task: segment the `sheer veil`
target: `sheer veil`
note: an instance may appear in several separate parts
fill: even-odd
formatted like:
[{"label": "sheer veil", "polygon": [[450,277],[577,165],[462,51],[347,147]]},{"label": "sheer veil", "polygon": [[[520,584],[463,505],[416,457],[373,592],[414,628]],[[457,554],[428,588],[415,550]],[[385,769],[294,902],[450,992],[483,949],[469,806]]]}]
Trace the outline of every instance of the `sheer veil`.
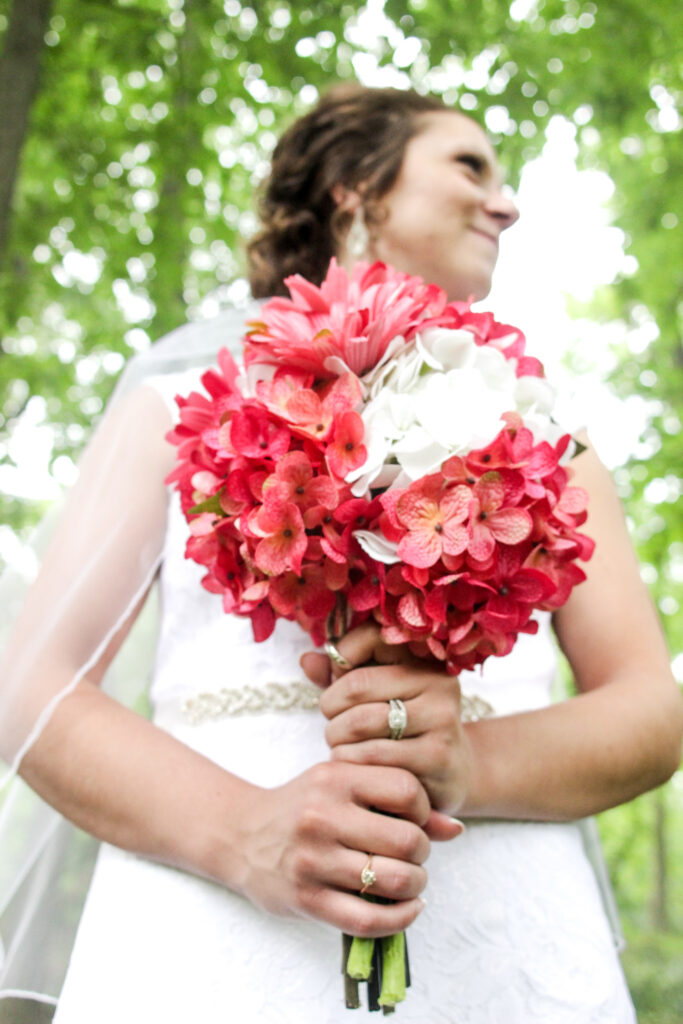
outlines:
[{"label": "sheer veil", "polygon": [[[0,996],[19,995],[56,1003],[98,845],[42,800],[17,775],[20,763],[42,732],[57,707],[86,675],[99,680],[106,664],[102,685],[112,695],[133,707],[144,708],[144,694],[153,662],[156,631],[156,604],[153,585],[163,554],[167,501],[163,478],[172,465],[173,451],[163,438],[174,416],[172,399],[176,390],[189,390],[180,380],[193,378],[214,361],[218,349],[225,344],[238,356],[245,323],[258,312],[258,304],[223,311],[215,320],[185,324],[129,362],[82,458],[76,485],[39,527],[34,538],[35,574],[11,568],[0,578],[0,606],[4,610],[0,627],[0,824]],[[118,652],[112,657],[133,618],[135,622]],[[41,561],[39,587],[31,587]]]}]

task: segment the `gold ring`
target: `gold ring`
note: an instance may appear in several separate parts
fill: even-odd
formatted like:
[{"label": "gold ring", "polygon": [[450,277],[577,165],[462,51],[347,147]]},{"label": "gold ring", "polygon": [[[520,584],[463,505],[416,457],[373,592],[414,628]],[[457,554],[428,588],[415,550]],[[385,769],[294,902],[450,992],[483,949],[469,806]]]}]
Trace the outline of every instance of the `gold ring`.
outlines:
[{"label": "gold ring", "polygon": [[352,663],[344,656],[339,651],[332,641],[327,641],[324,645],[325,652],[329,657],[333,663],[343,670],[349,670],[353,668]]},{"label": "gold ring", "polygon": [[359,893],[362,895],[376,882],[376,875],[372,868],[373,855],[368,853],[368,860],[361,873],[361,880],[362,886]]}]

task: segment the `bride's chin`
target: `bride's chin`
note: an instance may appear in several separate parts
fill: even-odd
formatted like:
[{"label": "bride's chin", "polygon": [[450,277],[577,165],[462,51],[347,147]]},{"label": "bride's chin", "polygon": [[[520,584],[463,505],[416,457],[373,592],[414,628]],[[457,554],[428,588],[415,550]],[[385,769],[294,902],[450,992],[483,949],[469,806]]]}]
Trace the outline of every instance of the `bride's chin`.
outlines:
[{"label": "bride's chin", "polygon": [[460,280],[454,285],[444,288],[448,296],[449,302],[461,301],[465,301],[477,302],[483,300],[489,295],[492,285],[491,276],[483,277],[473,277],[467,280]]}]

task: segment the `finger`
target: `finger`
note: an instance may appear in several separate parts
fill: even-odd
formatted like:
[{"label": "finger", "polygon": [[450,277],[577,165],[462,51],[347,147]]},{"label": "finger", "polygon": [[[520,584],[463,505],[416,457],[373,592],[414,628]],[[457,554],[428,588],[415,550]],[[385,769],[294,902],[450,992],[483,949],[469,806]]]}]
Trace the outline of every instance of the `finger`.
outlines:
[{"label": "finger", "polygon": [[349,813],[338,824],[336,835],[337,841],[352,851],[356,851],[364,849],[376,855],[420,866],[427,860],[430,850],[430,842],[422,828],[413,822],[404,818],[356,807],[355,813]]},{"label": "finger", "polygon": [[369,866],[375,876],[375,881],[365,890],[373,895],[394,900],[413,899],[421,894],[427,883],[427,873],[423,867],[409,862],[384,856],[372,855],[340,847],[339,856],[330,857],[325,873],[324,884],[359,894],[364,884],[361,876],[364,869]]},{"label": "finger", "polygon": [[[427,821],[430,809],[430,803],[425,789],[412,772],[393,767],[384,767],[368,763],[362,770],[355,764],[349,763],[346,768],[350,773],[348,781],[353,802],[361,808],[374,808],[387,814],[392,814],[420,826]],[[365,848],[366,843],[347,843],[354,848]],[[384,741],[392,745],[399,746],[395,741]],[[408,740],[405,745],[418,742],[417,740]],[[377,848],[377,852],[386,852]],[[353,750],[354,746],[347,748]]]},{"label": "finger", "polygon": [[332,682],[332,675],[330,661],[327,655],[316,652],[306,652],[300,658],[300,666],[310,681],[319,686],[325,688]]},{"label": "finger", "polygon": [[311,916],[327,921],[346,934],[375,938],[393,934],[406,929],[414,921],[424,908],[425,904],[419,897],[386,905],[372,902],[355,895],[327,888],[322,888],[311,895],[308,900]]},{"label": "finger", "polygon": [[336,645],[338,650],[355,666],[359,666],[374,660],[374,653],[375,647],[380,640],[380,633],[379,626],[372,621],[368,621],[346,633]]},{"label": "finger", "polygon": [[[354,668],[358,662],[352,661],[346,652],[351,650],[353,646],[353,642],[342,638],[342,640],[328,641],[325,645],[325,652],[329,659],[332,680],[338,678]],[[344,647],[342,650],[342,643]]]},{"label": "finger", "polygon": [[[368,622],[351,631],[334,644],[339,653],[355,667],[368,663],[373,663],[382,665],[399,664],[420,665],[420,661],[412,655],[405,644],[389,645],[382,641],[379,628],[376,624]],[[329,656],[320,652],[305,652],[300,658],[300,666],[311,681],[320,687],[327,687],[333,680],[342,676],[350,670],[335,664]]]},{"label": "finger", "polygon": [[[461,728],[461,712],[459,699],[452,691],[452,687],[436,685],[412,698],[404,700],[405,720],[406,724],[401,734],[401,739],[418,737],[433,731],[455,736]],[[330,719],[325,727],[325,737],[330,748],[337,746],[362,742],[371,739],[393,739],[390,724],[390,702],[358,703]]]},{"label": "finger", "polygon": [[398,698],[405,701],[415,697],[434,681],[432,677],[442,675],[399,665],[362,667],[347,673],[326,690],[321,697],[320,706],[322,712],[329,719],[359,704],[383,702]]},{"label": "finger", "polygon": [[449,841],[463,834],[466,828],[465,824],[457,818],[451,817],[438,811],[432,810],[428,820],[424,827],[424,829],[431,841]]},{"label": "finger", "polygon": [[[423,785],[412,773],[399,768],[368,765],[362,768],[355,764],[345,764],[344,769],[345,780],[351,804],[361,808],[372,808],[387,814],[393,814],[422,826],[429,816],[430,807],[429,798]],[[345,843],[355,849],[366,849],[367,843]],[[329,762],[330,769],[334,770],[340,767]],[[375,850],[380,853],[385,851]]]},{"label": "finger", "polygon": [[[325,729],[325,738],[330,747],[360,742],[374,738],[390,738],[389,714],[390,706],[388,702],[380,703],[358,704],[337,715],[328,722]],[[429,703],[418,698],[405,702],[407,723],[403,733],[404,738],[420,735],[437,722],[436,716],[430,708]]]},{"label": "finger", "polygon": [[331,751],[331,760],[342,761],[358,765],[384,767],[404,770],[418,777],[432,774],[431,769],[434,758],[430,754],[430,737],[423,735],[418,737],[406,738],[399,741],[382,739],[372,739],[357,743],[335,746]]},{"label": "finger", "polygon": [[419,664],[418,660],[411,653],[406,644],[388,644],[382,640],[380,627],[374,621],[368,621],[348,632],[336,645],[340,652],[356,667],[368,663],[387,664]]}]

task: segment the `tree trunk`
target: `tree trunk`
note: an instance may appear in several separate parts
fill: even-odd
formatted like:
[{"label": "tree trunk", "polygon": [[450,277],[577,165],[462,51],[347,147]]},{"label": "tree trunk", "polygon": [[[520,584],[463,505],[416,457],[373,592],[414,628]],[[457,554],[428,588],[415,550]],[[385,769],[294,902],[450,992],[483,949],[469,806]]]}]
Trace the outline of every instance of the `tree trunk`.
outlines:
[{"label": "tree trunk", "polygon": [[14,0],[10,13],[4,48],[0,62],[0,265],[4,254],[9,234],[12,203],[18,171],[20,155],[26,134],[31,107],[38,85],[40,60],[44,44],[44,36],[54,0]]},{"label": "tree trunk", "polygon": [[183,204],[187,190],[186,171],[192,164],[192,155],[201,144],[194,114],[201,74],[200,43],[196,22],[211,7],[207,0],[184,0],[185,26],[177,41],[177,61],[167,72],[173,79],[172,112],[172,130],[167,122],[161,124],[157,139],[163,167],[163,175],[159,184],[159,201],[155,211],[154,228],[155,249],[168,257],[164,262],[163,276],[158,270],[149,284],[149,294],[156,308],[151,330],[157,338],[181,324],[186,320],[186,303],[184,297],[184,283],[191,248],[188,236],[189,229]]}]

